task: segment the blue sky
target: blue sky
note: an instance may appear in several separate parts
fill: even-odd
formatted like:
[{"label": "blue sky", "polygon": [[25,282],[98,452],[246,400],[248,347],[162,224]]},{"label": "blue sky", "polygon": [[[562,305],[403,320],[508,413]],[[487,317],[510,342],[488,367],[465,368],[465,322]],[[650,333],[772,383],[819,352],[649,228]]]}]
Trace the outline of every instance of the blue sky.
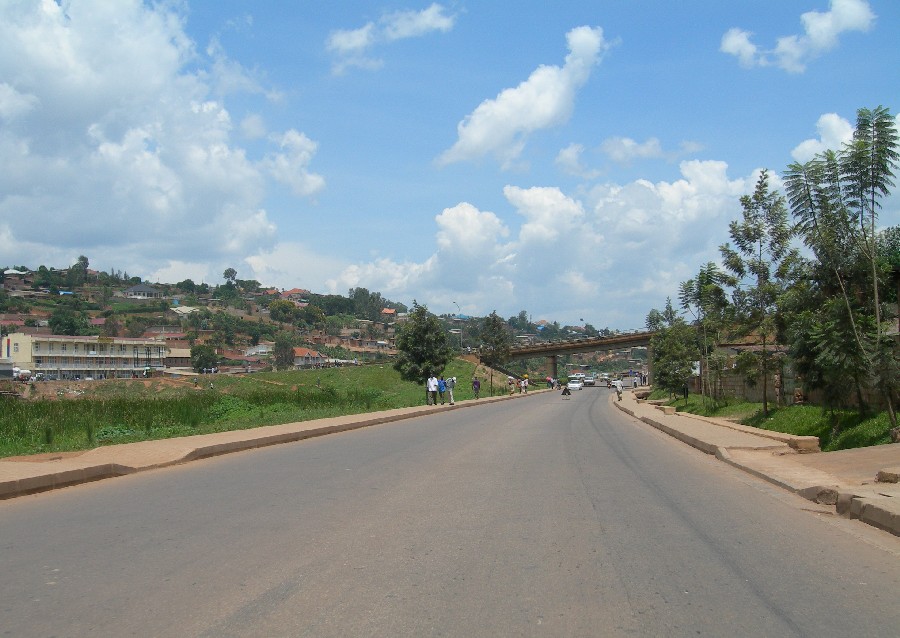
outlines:
[{"label": "blue sky", "polygon": [[[64,266],[87,254],[94,269],[125,271],[152,281],[221,283],[226,267],[269,286],[342,294],[359,285],[410,305],[414,299],[437,312],[511,316],[525,309],[533,318],[622,329],[641,327],[650,308],[658,308],[728,240],[728,222],[740,215],[739,197],[750,192],[761,169],[769,168],[776,185],[787,164],[848,140],[859,107],[900,109],[900,2],[865,0],[505,2],[359,2],[311,3],[200,1],[6,0],[0,12],[0,265]],[[881,212],[882,226],[900,224],[900,205],[894,196]]]}]

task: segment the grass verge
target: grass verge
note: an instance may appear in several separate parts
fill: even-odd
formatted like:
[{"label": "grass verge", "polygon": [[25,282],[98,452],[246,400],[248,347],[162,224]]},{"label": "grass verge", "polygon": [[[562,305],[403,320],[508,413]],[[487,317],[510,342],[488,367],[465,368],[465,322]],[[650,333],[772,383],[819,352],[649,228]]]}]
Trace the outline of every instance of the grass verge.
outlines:
[{"label": "grass verge", "polygon": [[831,451],[885,444],[890,443],[890,423],[887,413],[883,412],[862,416],[851,410],[840,410],[828,411],[818,406],[800,405],[773,408],[770,403],[768,417],[763,416],[761,403],[732,401],[714,402],[706,400],[699,395],[689,395],[687,402],[683,398],[673,399],[665,392],[655,391],[651,394],[650,399],[667,399],[669,405],[676,406],[677,411],[733,420],[739,423],[771,431],[797,435],[818,437],[822,451]]},{"label": "grass verge", "polygon": [[[3,399],[0,408],[0,457],[90,449],[98,446],[235,430],[421,405],[425,403],[425,386],[403,381],[389,364],[381,365],[257,374],[242,376],[208,375],[199,377],[196,387],[190,379],[178,384],[160,381],[137,384],[124,381],[99,381],[84,385],[83,394],[63,394],[60,400]],[[444,372],[445,378],[456,376],[459,381],[455,391],[457,401],[473,398],[470,384],[475,364],[455,359]]]}]

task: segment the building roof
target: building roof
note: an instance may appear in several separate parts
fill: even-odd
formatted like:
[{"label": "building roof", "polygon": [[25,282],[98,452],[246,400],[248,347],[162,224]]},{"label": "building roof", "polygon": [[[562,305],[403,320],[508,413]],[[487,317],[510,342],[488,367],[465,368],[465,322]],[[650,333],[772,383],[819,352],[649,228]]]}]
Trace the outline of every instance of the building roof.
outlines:
[{"label": "building roof", "polygon": [[299,357],[308,358],[324,358],[324,356],[318,352],[307,348],[301,347],[294,347],[293,350],[295,358]]},{"label": "building roof", "polygon": [[160,292],[159,290],[148,285],[143,283],[141,283],[126,289],[125,293],[134,293],[139,292],[152,293],[156,294]]}]

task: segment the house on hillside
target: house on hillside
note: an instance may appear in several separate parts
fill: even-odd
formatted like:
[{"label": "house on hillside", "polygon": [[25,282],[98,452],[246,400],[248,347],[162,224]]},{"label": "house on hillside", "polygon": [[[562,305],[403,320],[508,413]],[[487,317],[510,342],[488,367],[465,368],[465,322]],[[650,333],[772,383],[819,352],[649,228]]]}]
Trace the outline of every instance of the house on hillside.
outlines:
[{"label": "house on hillside", "polygon": [[154,299],[163,297],[163,293],[159,290],[153,287],[143,283],[131,287],[125,290],[124,294],[127,298],[134,299]]},{"label": "house on hillside", "polygon": [[302,347],[296,347],[293,349],[294,353],[294,368],[309,368],[325,364],[327,359],[321,354],[319,352]]},{"label": "house on hillside", "polygon": [[3,277],[2,286],[5,290],[10,291],[29,289],[34,285],[34,274],[28,271],[20,271],[12,269],[4,270]]},{"label": "house on hillside", "polygon": [[295,289],[288,290],[281,293],[281,298],[297,302],[306,302],[310,292],[304,289],[294,288]]}]

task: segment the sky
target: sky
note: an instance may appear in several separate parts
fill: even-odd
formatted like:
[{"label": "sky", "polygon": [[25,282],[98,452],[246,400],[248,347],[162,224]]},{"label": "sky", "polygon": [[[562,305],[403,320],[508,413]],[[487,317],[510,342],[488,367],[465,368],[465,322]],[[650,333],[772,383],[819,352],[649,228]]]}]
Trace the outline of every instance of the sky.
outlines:
[{"label": "sky", "polygon": [[[775,188],[788,165],[849,140],[859,107],[900,109],[900,3],[895,0],[627,0],[494,2],[341,1],[326,3],[221,0],[0,0],[0,266],[67,267],[86,255],[93,270],[125,272],[150,282],[222,284],[226,268],[269,287],[338,295],[360,286],[407,305],[416,301],[436,313],[514,316],[524,309],[532,319],[624,330],[641,328],[649,311],[677,298],[679,284],[719,257],[731,220],[740,218],[740,196],[750,193],[764,168]],[[900,224],[900,198],[892,196],[881,211],[881,227]]]}]

